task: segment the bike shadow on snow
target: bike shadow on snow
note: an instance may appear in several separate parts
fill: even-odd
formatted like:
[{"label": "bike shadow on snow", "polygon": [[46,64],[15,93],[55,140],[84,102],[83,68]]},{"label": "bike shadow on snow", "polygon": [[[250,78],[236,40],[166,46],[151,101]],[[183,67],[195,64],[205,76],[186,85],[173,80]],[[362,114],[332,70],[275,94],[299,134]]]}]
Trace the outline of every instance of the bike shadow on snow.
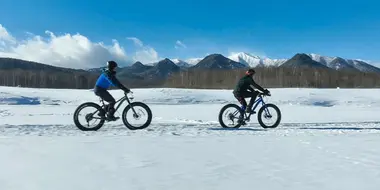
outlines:
[{"label": "bike shadow on snow", "polygon": [[266,129],[255,128],[249,127],[245,127],[233,128],[229,128],[215,127],[206,128],[209,129],[207,130],[222,131],[266,131]]},{"label": "bike shadow on snow", "polygon": [[[282,124],[282,127],[288,127],[286,126],[296,127],[297,129],[310,130],[380,130],[380,122],[326,122],[324,123],[297,123],[299,124],[292,123]],[[365,126],[360,126],[363,125]]]},{"label": "bike shadow on snow", "polygon": [[301,127],[298,129],[311,130],[380,130],[380,128],[378,127]]}]

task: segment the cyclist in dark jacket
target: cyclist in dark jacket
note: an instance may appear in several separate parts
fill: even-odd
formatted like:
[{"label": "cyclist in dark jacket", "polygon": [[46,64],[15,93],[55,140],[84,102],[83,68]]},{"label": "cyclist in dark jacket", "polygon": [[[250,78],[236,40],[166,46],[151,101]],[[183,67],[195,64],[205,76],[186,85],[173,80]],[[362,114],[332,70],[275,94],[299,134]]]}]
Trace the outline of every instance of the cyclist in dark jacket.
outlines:
[{"label": "cyclist in dark jacket", "polygon": [[[259,92],[254,90],[253,88],[255,87],[261,91],[265,94],[269,94],[268,90],[263,88],[259,85],[253,80],[253,75],[255,74],[255,70],[253,69],[249,69],[248,71],[247,69],[245,76],[242,77],[238,82],[233,92],[233,93],[235,97],[242,105],[242,109],[244,109],[248,113],[256,113],[252,111],[253,102],[254,103]],[[247,104],[245,98],[251,98],[249,103],[247,107]]]},{"label": "cyclist in dark jacket", "polygon": [[[115,111],[114,106],[116,102],[112,95],[107,91],[109,87],[113,86],[122,89],[125,93],[129,93],[130,89],[126,88],[116,77],[116,73],[115,68],[119,65],[114,61],[108,61],[107,64],[107,68],[99,77],[96,82],[95,88],[94,89],[94,93],[105,101],[109,103],[106,108],[107,112],[107,118],[111,120],[116,120],[120,118],[113,115]],[[98,115],[102,116],[105,116],[103,112]]]}]

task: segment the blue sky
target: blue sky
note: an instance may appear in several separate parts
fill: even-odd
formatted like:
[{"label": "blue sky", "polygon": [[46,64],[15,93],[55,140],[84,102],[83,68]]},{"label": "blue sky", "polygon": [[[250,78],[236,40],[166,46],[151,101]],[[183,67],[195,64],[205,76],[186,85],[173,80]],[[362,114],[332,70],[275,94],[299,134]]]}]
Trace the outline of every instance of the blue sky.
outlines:
[{"label": "blue sky", "polygon": [[[152,0],[137,1],[123,0],[95,0],[89,1],[59,0],[2,0],[0,7],[0,24],[19,39],[25,37],[25,31],[43,36],[46,29],[57,35],[68,33],[72,34],[79,33],[94,42],[112,43],[112,39],[116,39],[127,52],[134,52],[136,47],[127,37],[135,37],[156,51],[160,57],[177,57],[182,58],[201,57],[208,53],[224,53],[243,51],[272,58],[289,58],[298,52],[315,53],[331,56],[340,56],[346,58],[355,58],[380,62],[380,8],[380,2],[363,0],[350,2],[345,0],[326,0],[312,1],[290,0],[286,1],[274,0],[257,1],[221,0],[195,1],[183,0],[177,2],[173,0],[160,1]],[[178,39],[186,46],[175,48]]]}]

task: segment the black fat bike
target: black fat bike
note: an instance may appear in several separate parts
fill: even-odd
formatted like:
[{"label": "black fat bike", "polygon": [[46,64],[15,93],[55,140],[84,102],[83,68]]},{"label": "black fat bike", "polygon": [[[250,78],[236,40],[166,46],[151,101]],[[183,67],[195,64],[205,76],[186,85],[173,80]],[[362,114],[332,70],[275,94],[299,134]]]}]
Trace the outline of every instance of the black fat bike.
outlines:
[{"label": "black fat bike", "polygon": [[[83,103],[77,107],[74,113],[73,119],[75,124],[80,130],[85,131],[97,131],[103,126],[106,121],[111,122],[115,120],[110,120],[105,116],[107,111],[106,110],[107,105],[105,104],[103,99],[100,98],[101,105],[93,102],[87,102]],[[145,129],[149,126],[152,120],[152,113],[150,109],[147,105],[142,102],[131,102],[135,98],[131,95],[129,98],[127,93],[117,101],[115,105],[115,117],[117,112],[117,111],[125,100],[128,104],[122,112],[121,117],[124,124],[128,129],[133,130]],[[80,124],[79,118],[80,112],[86,108],[95,108],[95,111],[84,114],[84,119],[86,124]],[[129,113],[132,113],[132,119],[140,120],[144,116],[146,116],[146,121],[138,126],[133,125],[127,117]],[[94,120],[96,121],[100,120],[98,124],[90,128],[90,122]],[[142,111],[146,111],[145,115]],[[131,91],[130,94],[134,94]]]},{"label": "black fat bike", "polygon": [[[252,113],[246,113],[241,107],[236,104],[231,103],[226,105],[222,107],[219,113],[218,119],[220,124],[223,128],[238,128],[242,125],[246,125],[246,122],[249,122],[252,114],[256,114],[255,110],[261,103],[261,106],[257,114],[257,118],[260,125],[264,128],[276,128],[280,124],[281,118],[281,112],[279,108],[275,105],[270,103],[265,103],[263,99],[264,96],[272,96],[268,94],[259,93],[258,97],[254,103],[254,107],[252,109]],[[272,125],[268,125],[264,123],[264,119],[266,120],[270,120],[274,118],[274,113],[277,117]],[[222,120],[224,116],[228,120],[226,121]],[[270,108],[274,110],[271,113],[269,110]],[[228,109],[233,109],[229,112]]]}]

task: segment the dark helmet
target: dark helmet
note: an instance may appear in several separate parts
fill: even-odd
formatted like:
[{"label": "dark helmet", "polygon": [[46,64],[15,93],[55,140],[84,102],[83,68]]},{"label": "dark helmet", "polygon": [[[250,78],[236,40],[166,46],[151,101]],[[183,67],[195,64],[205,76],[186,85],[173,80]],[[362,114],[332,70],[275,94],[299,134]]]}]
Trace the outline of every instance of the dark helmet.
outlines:
[{"label": "dark helmet", "polygon": [[246,75],[252,76],[256,73],[254,69],[251,68],[246,71]]},{"label": "dark helmet", "polygon": [[117,63],[114,61],[108,61],[107,63],[107,67],[109,70],[113,70],[117,67],[118,67]]}]

